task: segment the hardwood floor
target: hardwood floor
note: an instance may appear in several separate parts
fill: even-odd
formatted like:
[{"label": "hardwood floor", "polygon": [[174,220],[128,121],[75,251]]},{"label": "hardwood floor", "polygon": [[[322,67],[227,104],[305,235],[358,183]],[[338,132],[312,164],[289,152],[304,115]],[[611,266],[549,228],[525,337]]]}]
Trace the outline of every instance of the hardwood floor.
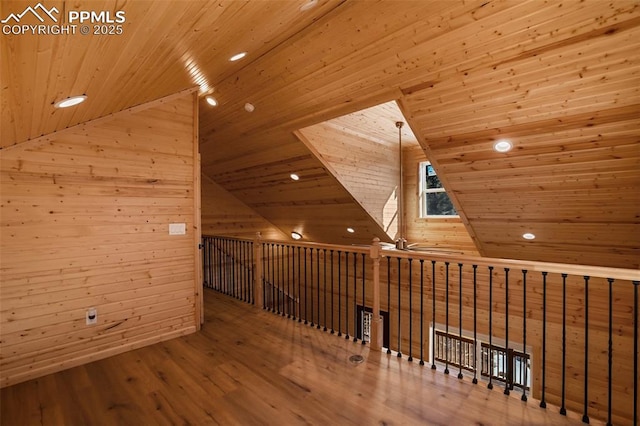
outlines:
[{"label": "hardwood floor", "polygon": [[[324,424],[407,425],[422,424],[445,425],[551,425],[582,424],[578,415],[560,416],[556,407],[538,408],[538,401],[521,402],[518,396],[503,396],[501,387],[487,390],[485,384],[473,385],[469,379],[460,380],[403,358],[370,351],[368,347],[273,314],[212,291],[205,291],[206,320],[201,332],[148,347],[2,389],[0,410],[2,425],[64,425],[247,424]],[[354,366],[348,359],[353,354],[361,354],[366,360]]]}]

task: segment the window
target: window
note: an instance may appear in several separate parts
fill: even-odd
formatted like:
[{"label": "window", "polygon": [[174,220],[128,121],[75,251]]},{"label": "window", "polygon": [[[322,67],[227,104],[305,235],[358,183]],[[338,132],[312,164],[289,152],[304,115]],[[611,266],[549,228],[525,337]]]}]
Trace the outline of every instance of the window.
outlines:
[{"label": "window", "polygon": [[511,389],[515,387],[521,388],[525,385],[527,390],[530,388],[530,382],[531,376],[530,367],[530,359],[529,355],[511,349],[507,349],[497,346],[491,346],[491,360],[490,357],[490,350],[489,345],[483,342],[481,345],[481,376],[489,377],[491,369],[491,377],[496,380],[504,382]]},{"label": "window", "polygon": [[428,162],[421,162],[420,165],[420,217],[458,217],[457,212],[445,190],[432,165]]},{"label": "window", "polygon": [[460,367],[470,371],[474,371],[474,357],[475,347],[473,339],[457,336],[436,330],[436,339],[435,360],[440,362],[447,363],[455,367]]},{"label": "window", "polygon": [[[486,342],[478,339],[474,343],[474,339],[469,337],[469,331],[463,330],[463,336],[459,335],[457,331],[447,333],[438,328],[442,325],[437,325],[435,330],[430,326],[429,333],[435,332],[431,355],[438,364],[447,364],[451,367],[456,367],[471,372],[475,372],[476,360],[479,360],[478,371],[480,378],[488,381],[490,376],[493,380],[501,382],[510,389],[517,388],[530,390],[532,381],[531,368],[531,359],[529,353],[524,353],[512,348],[507,349],[501,346],[492,344],[491,349]],[[478,336],[484,340],[488,336]]]}]

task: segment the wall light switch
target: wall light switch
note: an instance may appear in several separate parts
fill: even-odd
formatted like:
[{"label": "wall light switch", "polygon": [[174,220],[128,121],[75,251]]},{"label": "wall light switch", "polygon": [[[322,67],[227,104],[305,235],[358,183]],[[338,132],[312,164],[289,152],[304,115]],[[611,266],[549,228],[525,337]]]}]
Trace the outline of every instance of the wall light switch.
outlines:
[{"label": "wall light switch", "polygon": [[97,309],[95,308],[88,308],[86,312],[86,325],[92,325],[97,323]]},{"label": "wall light switch", "polygon": [[184,223],[172,223],[170,224],[169,225],[169,235],[185,235],[186,233],[186,224]]}]

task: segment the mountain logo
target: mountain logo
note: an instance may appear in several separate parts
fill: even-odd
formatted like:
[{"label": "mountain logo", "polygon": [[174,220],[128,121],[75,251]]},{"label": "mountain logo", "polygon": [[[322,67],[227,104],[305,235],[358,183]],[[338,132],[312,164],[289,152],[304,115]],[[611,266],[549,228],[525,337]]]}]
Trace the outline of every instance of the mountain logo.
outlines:
[{"label": "mountain logo", "polygon": [[55,7],[48,9],[39,3],[34,7],[28,6],[22,13],[16,14],[12,13],[7,17],[0,21],[2,24],[6,24],[12,20],[16,22],[14,23],[19,23],[22,18],[29,13],[33,15],[41,22],[45,22],[44,16],[48,16],[52,20],[57,23],[57,18],[52,14],[54,13],[58,14],[59,10]]}]

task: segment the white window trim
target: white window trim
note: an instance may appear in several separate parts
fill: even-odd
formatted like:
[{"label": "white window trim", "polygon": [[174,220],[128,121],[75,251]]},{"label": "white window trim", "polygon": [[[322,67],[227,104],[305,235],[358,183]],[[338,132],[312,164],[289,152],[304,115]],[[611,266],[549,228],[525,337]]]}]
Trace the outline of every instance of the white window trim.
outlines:
[{"label": "white window trim", "polygon": [[419,218],[424,219],[442,219],[459,218],[459,215],[429,215],[425,214],[426,206],[426,194],[429,193],[447,192],[445,188],[439,188],[427,189],[425,184],[426,180],[426,176],[425,175],[427,166],[432,164],[428,161],[424,161],[418,163],[419,171],[418,176],[419,180],[418,185],[419,192],[418,196],[419,204]]}]

